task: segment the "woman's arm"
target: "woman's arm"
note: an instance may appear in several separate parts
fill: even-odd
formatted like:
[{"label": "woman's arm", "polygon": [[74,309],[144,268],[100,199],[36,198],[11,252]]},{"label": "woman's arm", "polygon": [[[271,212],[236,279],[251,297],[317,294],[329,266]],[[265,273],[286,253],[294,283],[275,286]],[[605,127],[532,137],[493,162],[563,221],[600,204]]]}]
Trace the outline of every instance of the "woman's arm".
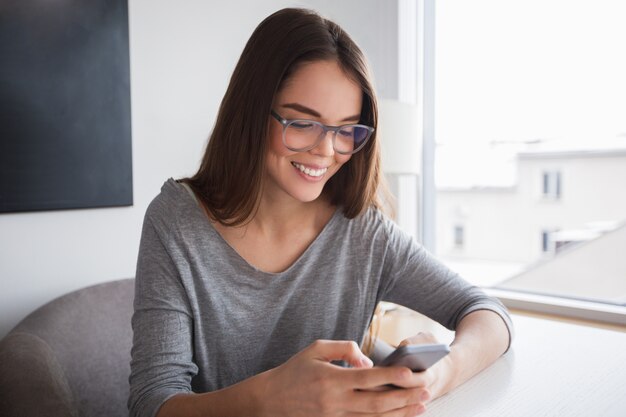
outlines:
[{"label": "woman's arm", "polygon": [[[464,382],[491,364],[506,351],[511,342],[513,331],[513,326],[505,306],[495,298],[489,296],[481,289],[468,283],[429,253],[396,225],[387,221],[388,238],[384,272],[382,282],[383,290],[381,298],[407,307],[417,311],[442,324],[449,329],[456,331],[456,337],[451,347],[451,353],[427,371],[415,374],[415,386],[427,386],[434,398],[442,395]],[[419,334],[402,342],[405,344],[436,343],[432,335]]]},{"label": "woman's arm", "polygon": [[135,284],[134,313],[132,318],[133,342],[131,353],[130,393],[128,403],[130,417],[150,417],[155,415],[159,407],[167,398],[191,391],[191,379],[199,372],[193,360],[193,315],[189,305],[186,292],[167,247],[167,208],[158,197],[149,206],[144,221],[138,257]]},{"label": "woman's arm", "polygon": [[202,417],[221,416],[225,417],[234,416],[252,415],[251,411],[256,408],[254,397],[254,377],[243,382],[221,390],[217,391],[200,394],[179,394],[174,396],[165,402],[158,412],[157,417],[204,416]]}]

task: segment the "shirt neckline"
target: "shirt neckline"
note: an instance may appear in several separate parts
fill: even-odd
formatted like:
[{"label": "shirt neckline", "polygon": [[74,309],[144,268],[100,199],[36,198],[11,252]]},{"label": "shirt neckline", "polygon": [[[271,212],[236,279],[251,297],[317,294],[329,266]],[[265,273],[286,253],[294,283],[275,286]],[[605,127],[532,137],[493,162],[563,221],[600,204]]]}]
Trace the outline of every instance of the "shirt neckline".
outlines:
[{"label": "shirt neckline", "polygon": [[309,254],[327,232],[327,231],[342,211],[340,206],[337,206],[331,217],[324,226],[315,238],[295,261],[284,270],[279,272],[268,272],[258,268],[250,263],[238,253],[223,236],[219,233],[210,220],[200,202],[194,192],[187,184],[176,182],[174,179],[175,184],[184,188],[184,192],[188,197],[192,199],[195,205],[196,211],[202,217],[203,223],[207,225],[207,230],[220,241],[221,245],[225,247],[237,261],[247,268],[264,275],[274,277],[288,274],[307,258]]}]

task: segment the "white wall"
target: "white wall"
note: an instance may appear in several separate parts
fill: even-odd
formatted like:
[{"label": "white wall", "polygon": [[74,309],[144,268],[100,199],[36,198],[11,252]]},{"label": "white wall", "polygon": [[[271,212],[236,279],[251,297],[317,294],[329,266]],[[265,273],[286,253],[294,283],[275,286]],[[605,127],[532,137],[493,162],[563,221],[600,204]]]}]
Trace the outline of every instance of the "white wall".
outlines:
[{"label": "white wall", "polygon": [[[496,260],[512,262],[524,262],[526,258],[519,253],[525,249],[526,242],[518,239],[517,235],[523,231],[525,226],[519,219],[519,210],[520,198],[514,189],[500,188],[479,191],[463,190],[454,191],[448,190],[437,190],[437,254],[448,258],[465,259]],[[461,249],[454,246],[454,228],[457,224],[464,227],[464,245]]]},{"label": "white wall", "polygon": [[342,1],[314,0],[299,2],[277,0],[213,2],[201,0],[178,2],[159,0],[129,0],[133,146],[133,173],[134,203],[133,207],[8,214],[0,214],[0,337],[4,336],[17,322],[40,305],[69,291],[104,281],[134,276],[142,219],[147,206],[168,177],[179,177],[192,174],[197,168],[219,104],[237,60],[251,32],[262,19],[274,11],[286,6],[312,7],[341,24],[363,48],[373,67],[380,96],[393,99],[397,93],[397,1],[355,0]]}]

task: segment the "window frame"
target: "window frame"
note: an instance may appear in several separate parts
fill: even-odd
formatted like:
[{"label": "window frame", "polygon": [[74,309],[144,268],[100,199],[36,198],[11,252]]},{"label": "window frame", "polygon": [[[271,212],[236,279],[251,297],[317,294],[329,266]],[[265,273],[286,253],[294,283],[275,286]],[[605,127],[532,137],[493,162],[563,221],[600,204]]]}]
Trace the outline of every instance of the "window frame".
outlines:
[{"label": "window frame", "polygon": [[483,287],[483,289],[488,295],[496,297],[509,309],[526,311],[530,312],[585,320],[626,326],[626,307],[612,304],[597,302],[533,293],[495,288]]}]

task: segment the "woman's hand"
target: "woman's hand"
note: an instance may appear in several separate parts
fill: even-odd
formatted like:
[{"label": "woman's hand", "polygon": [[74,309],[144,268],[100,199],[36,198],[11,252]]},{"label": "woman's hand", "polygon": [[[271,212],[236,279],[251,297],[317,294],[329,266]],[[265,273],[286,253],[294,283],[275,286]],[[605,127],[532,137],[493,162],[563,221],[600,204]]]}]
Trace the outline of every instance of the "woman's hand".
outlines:
[{"label": "woman's hand", "polygon": [[[259,415],[275,417],[284,416],[315,417],[338,416],[370,416],[403,417],[415,416],[425,411],[425,403],[430,397],[427,387],[428,378],[418,377],[407,368],[395,367],[380,367],[372,368],[372,363],[360,350],[356,343],[345,341],[330,341],[318,340],[282,365],[259,375],[256,380],[260,406]],[[374,392],[370,390],[388,384],[407,388]],[[336,360],[343,360],[350,364],[353,368],[343,368],[329,363]]]},{"label": "woman's hand", "polygon": [[[421,372],[413,373],[413,385],[408,386],[419,386],[428,390],[431,394],[430,400],[434,399],[445,393],[445,387],[453,376],[452,368],[446,356],[429,368]],[[397,347],[403,346],[429,344],[435,344],[440,343],[432,333],[428,332],[421,332],[416,335],[403,340]]]},{"label": "woman's hand", "polygon": [[[504,321],[497,313],[487,310],[477,310],[466,315],[457,326],[454,340],[450,347],[450,353],[441,360],[425,371],[414,374],[413,385],[406,385],[423,387],[431,393],[431,400],[440,397],[463,383],[490,365],[504,353],[510,341],[510,335]],[[437,343],[436,337],[425,331],[402,341],[400,345],[408,345]]]}]

